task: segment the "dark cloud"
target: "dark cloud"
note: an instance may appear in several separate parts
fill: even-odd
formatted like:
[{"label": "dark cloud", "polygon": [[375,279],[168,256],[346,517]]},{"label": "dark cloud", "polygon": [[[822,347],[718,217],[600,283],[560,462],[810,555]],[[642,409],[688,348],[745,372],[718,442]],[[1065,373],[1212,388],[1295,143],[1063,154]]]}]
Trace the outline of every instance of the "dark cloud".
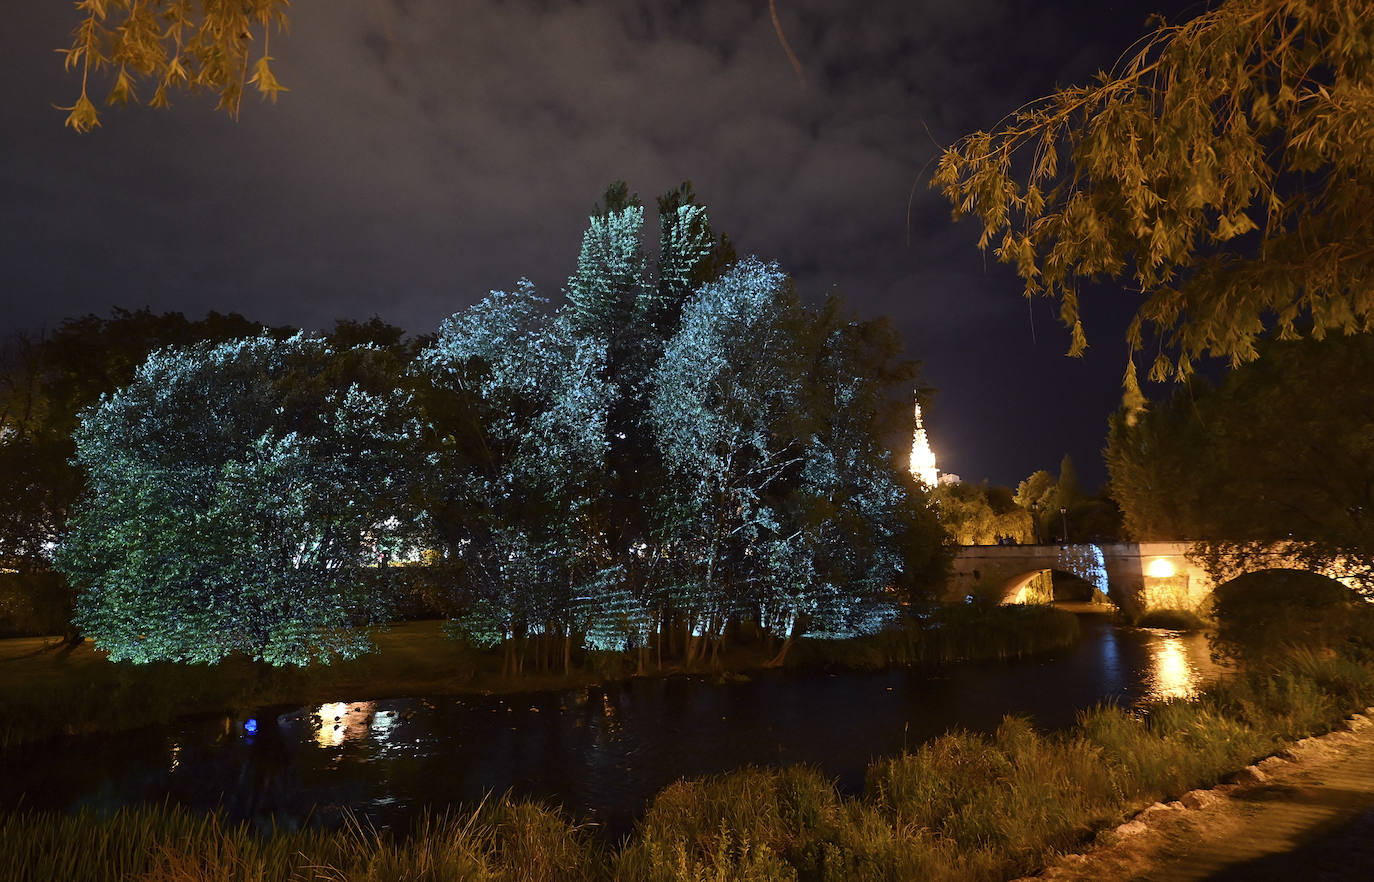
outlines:
[{"label": "dark cloud", "polygon": [[800,89],[761,2],[335,0],[294,6],[292,33],[272,40],[278,76],[290,89],[275,107],[247,100],[238,124],[208,109],[209,99],[181,96],[172,111],[108,110],[102,129],[82,138],[65,131],[52,104],[70,100],[77,86],[52,53],[76,21],[68,4],[23,4],[0,42],[0,132],[0,279],[10,328],[33,327],[118,304],[200,313],[212,308],[310,328],[376,313],[415,332],[429,331],[444,316],[525,275],[554,295],[572,268],[586,216],[607,182],[623,177],[647,199],[689,177],[741,250],[777,259],[813,299],[837,288],[862,315],[891,314],[939,393],[928,421],[943,465],[968,477],[1011,481],[1072,451],[1089,480],[1124,362],[1120,296],[1085,305],[1098,345],[1083,362],[1061,358],[1066,340],[1045,303],[1031,315],[1012,274],[977,254],[972,224],[951,225],[947,207],[925,185],[938,145],[983,126],[1055,84],[1088,78],[1139,33],[1148,8],[1139,3],[1033,2],[1029,0],[876,0],[863,4],[777,0],[782,22],[807,75]]}]

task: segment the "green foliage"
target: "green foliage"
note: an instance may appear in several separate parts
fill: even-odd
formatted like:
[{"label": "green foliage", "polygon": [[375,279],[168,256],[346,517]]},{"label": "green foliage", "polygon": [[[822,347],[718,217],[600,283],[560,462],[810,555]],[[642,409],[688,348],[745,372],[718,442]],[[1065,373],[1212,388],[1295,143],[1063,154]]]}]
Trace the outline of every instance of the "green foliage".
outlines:
[{"label": "green foliage", "polygon": [[942,524],[958,545],[992,545],[1006,537],[1018,544],[1031,544],[1035,538],[1030,513],[1015,502],[1009,488],[993,485],[955,482],[940,484],[931,495]]},{"label": "green foliage", "polygon": [[115,659],[214,662],[235,651],[279,665],[355,655],[367,645],[357,628],[385,614],[374,580],[364,578],[364,567],[397,550],[404,537],[401,525],[414,520],[407,510],[406,447],[413,433],[402,401],[392,391],[385,371],[369,372],[356,363],[348,386],[304,382],[339,368],[335,359],[385,357],[383,350],[333,352],[324,341],[297,336],[286,340],[263,337],[156,352],[137,370],[131,383],[84,413],[76,437],[77,459],[89,475],[88,491],[58,552],[57,565],[79,589],[77,624]]},{"label": "green foliage", "polygon": [[[1286,337],[1308,320],[1314,336],[1368,330],[1372,313],[1367,281],[1374,266],[1374,219],[1367,210],[1374,184],[1369,145],[1374,134],[1367,97],[1374,84],[1374,20],[1365,4],[1334,0],[1227,0],[1177,27],[1161,24],[1091,86],[1066,88],[1014,112],[996,131],[970,134],[945,151],[932,182],[953,204],[956,215],[974,214],[983,229],[979,247],[994,246],[997,259],[1015,266],[1029,295],[1056,297],[1076,355],[1087,343],[1079,313],[1078,286],[1096,278],[1120,279],[1146,295],[1127,334],[1133,352],[1142,349],[1147,326],[1163,344],[1149,372],[1154,378],[1186,377],[1199,356],[1221,356],[1236,364],[1255,358],[1255,342],[1267,327]],[[1138,395],[1133,364],[1127,374],[1127,395]]]},{"label": "green foliage", "polygon": [[835,301],[815,313],[796,303],[779,268],[747,259],[693,295],[684,307],[681,324],[654,370],[648,417],[670,478],[662,536],[687,564],[678,604],[688,614],[693,631],[710,633],[739,609],[757,608],[763,626],[786,638],[809,629],[831,635],[875,630],[898,598],[889,588],[909,593],[941,567],[946,557],[923,490],[899,474],[882,442],[893,422],[892,388],[912,377],[909,367],[898,362],[895,335],[883,324],[845,321]]},{"label": "green foliage", "polygon": [[1121,530],[1121,516],[1112,500],[1098,496],[1086,496],[1080,487],[1071,457],[1066,454],[1061,461],[1059,477],[1045,470],[1038,470],[1019,484],[1013,501],[1035,519],[1035,532],[1041,542],[1062,541],[1085,542],[1113,541],[1119,537]]},{"label": "green foliage", "polygon": [[[287,90],[278,83],[270,67],[269,41],[272,29],[285,29],[288,0],[243,0],[229,4],[207,0],[80,0],[75,4],[82,16],[69,48],[61,50],[67,70],[82,70],[81,94],[73,106],[60,108],[67,111],[66,125],[84,133],[99,125],[99,114],[88,94],[92,76],[109,71],[112,81],[106,104],[139,103],[138,88],[145,82],[153,85],[149,106],[167,107],[169,93],[177,90],[218,92],[220,108],[237,117],[245,86],[254,86],[264,97],[275,101],[278,92]],[[254,38],[262,37],[261,51],[253,47]],[[251,57],[253,74],[247,75]]]},{"label": "green foliage", "polygon": [[511,294],[499,293],[448,320],[419,359],[414,378],[427,415],[431,483],[424,492],[439,543],[465,570],[448,610],[469,637],[485,645],[556,636],[597,651],[646,650],[672,628],[683,635],[689,664],[722,641],[727,623],[747,616],[784,639],[806,629],[836,633],[878,624],[899,598],[929,584],[948,559],[922,492],[898,475],[881,440],[894,434],[893,390],[914,378],[891,326],[845,317],[836,301],[814,311],[799,304],[780,268],[752,259],[736,261],[686,184],[659,199],[660,260],[652,273],[642,252],[642,205],[618,182],[592,217],[564,308],[552,311],[527,282]]},{"label": "green foliage", "polygon": [[1135,416],[1120,414],[1113,419],[1106,454],[1112,493],[1123,509],[1127,528],[1134,537],[1205,540],[1209,566],[1223,578],[1250,563],[1263,563],[1277,543],[1296,564],[1319,572],[1335,569],[1368,586],[1374,557],[1374,506],[1368,476],[1374,473],[1374,384],[1374,336],[1359,335],[1319,341],[1270,341],[1261,348],[1264,358],[1231,371],[1215,388],[1197,378],[1177,391],[1172,399]]},{"label": "green foliage", "polygon": [[92,315],[64,321],[55,331],[37,338],[14,334],[0,348],[0,566],[28,571],[48,568],[51,548],[64,530],[69,511],[84,487],[84,473],[72,460],[76,451],[72,439],[80,412],[102,396],[126,384],[151,351],[167,345],[183,346],[206,340],[219,341],[260,333],[262,327],[234,314],[212,314],[194,323],[178,313],[154,314],[146,310],[131,312],[117,308],[107,320]]}]

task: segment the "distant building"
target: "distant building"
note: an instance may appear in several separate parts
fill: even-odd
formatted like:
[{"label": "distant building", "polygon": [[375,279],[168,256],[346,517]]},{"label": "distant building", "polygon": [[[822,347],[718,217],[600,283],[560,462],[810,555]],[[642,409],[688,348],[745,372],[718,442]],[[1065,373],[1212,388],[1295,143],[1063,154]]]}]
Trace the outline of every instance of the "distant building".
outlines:
[{"label": "distant building", "polygon": [[918,401],[915,405],[914,432],[909,467],[913,476],[930,488],[936,487],[939,481],[939,472],[934,454],[930,446],[927,434],[924,428],[920,406]]}]

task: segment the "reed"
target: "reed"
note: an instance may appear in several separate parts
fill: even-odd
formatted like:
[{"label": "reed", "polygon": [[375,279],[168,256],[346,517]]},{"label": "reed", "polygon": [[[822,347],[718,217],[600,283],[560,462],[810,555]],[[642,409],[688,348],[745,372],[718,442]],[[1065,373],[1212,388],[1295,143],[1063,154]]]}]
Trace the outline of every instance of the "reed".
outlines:
[{"label": "reed", "polygon": [[345,882],[392,882],[407,879],[537,882],[552,879],[577,881],[607,878],[605,851],[583,828],[569,823],[559,811],[507,797],[484,804],[472,812],[422,818],[413,835],[399,840],[353,818],[338,831],[277,831],[264,835],[247,824],[229,824],[217,815],[205,815],[174,807],[154,807],[123,810],[110,817],[18,812],[0,817],[0,877],[13,882],[127,882],[270,882],[306,879]]}]

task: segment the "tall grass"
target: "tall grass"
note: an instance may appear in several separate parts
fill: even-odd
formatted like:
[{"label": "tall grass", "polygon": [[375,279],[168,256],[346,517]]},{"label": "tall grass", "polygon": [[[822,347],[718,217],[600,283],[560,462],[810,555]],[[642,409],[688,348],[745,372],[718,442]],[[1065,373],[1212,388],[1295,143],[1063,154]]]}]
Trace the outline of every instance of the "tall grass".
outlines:
[{"label": "tall grass", "polygon": [[1033,871],[1053,854],[1077,846],[1144,805],[1213,783],[1276,749],[1289,738],[1326,730],[1374,698],[1374,669],[1342,659],[1305,654],[1280,672],[1233,677],[1196,701],[1174,700],[1134,712],[1107,705],[1082,714],[1071,730],[1047,735],[1036,731],[1023,719],[1007,718],[993,736],[955,732],[870,767],[861,799],[843,799],[818,773],[806,769],[748,770],[673,785],[659,795],[616,860],[616,879],[661,882],[712,879],[805,880],[996,880]]},{"label": "tall grass", "polygon": [[246,824],[228,824],[220,817],[169,807],[122,810],[106,820],[86,814],[17,813],[0,817],[0,877],[10,882],[211,882],[263,882],[307,879],[358,882],[395,882],[399,880],[471,880],[475,882],[538,882],[555,879],[577,882],[607,877],[605,849],[559,813],[538,805],[504,798],[464,815],[424,817],[410,838],[396,839],[355,820],[339,831],[298,831],[262,836]]}]

